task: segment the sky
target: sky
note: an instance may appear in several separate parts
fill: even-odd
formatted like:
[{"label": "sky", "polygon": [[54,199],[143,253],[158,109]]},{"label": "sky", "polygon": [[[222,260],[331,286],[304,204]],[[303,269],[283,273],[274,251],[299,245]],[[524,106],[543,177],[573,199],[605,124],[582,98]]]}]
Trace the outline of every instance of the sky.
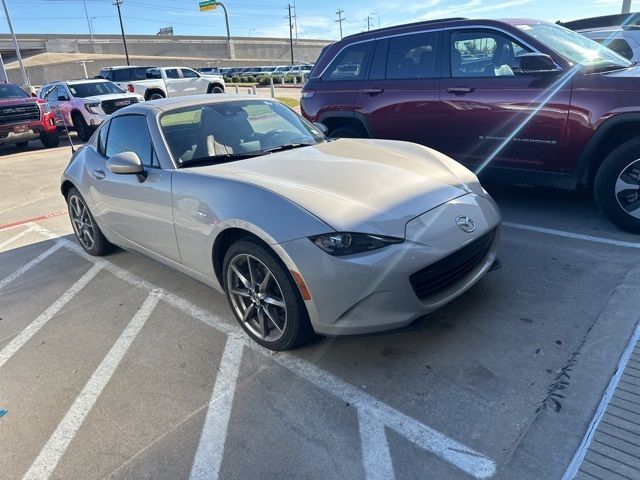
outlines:
[{"label": "sky", "polygon": [[[229,13],[231,36],[287,37],[289,33],[286,5],[295,3],[298,38],[339,39],[336,11],[342,9],[344,36],[367,29],[366,17],[370,17],[371,29],[416,21],[458,16],[473,18],[532,18],[552,21],[582,18],[620,12],[623,0],[385,0],[223,0]],[[95,34],[115,34],[120,32],[116,8],[111,0],[6,0],[16,33],[89,33],[89,20]],[[122,14],[126,34],[156,34],[160,28],[172,26],[175,35],[226,35],[222,9],[202,13],[198,8],[198,0],[122,0]],[[0,33],[8,33],[8,27],[4,13],[0,11]],[[640,0],[633,0],[632,9],[640,9]]]}]

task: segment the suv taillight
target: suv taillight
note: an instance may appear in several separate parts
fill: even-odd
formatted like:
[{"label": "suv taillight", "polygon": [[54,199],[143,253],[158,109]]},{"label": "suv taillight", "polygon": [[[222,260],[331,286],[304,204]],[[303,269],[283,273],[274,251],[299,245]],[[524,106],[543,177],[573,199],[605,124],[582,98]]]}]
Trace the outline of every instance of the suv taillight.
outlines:
[{"label": "suv taillight", "polygon": [[311,89],[309,90],[303,91],[301,95],[302,98],[309,98],[313,97],[316,92],[316,90]]},{"label": "suv taillight", "polygon": [[128,84],[127,87],[128,92],[133,93],[134,93],[134,86],[132,84]]}]

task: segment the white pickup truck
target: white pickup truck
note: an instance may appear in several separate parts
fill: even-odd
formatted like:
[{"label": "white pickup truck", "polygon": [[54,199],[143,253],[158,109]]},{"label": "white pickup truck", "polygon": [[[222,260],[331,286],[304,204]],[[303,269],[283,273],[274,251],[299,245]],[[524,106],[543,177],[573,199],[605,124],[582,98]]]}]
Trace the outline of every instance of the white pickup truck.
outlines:
[{"label": "white pickup truck", "polygon": [[153,100],[162,98],[209,93],[225,93],[225,84],[223,78],[218,75],[206,75],[199,73],[192,69],[184,67],[112,67],[100,70],[100,76],[111,80],[124,90],[141,95],[147,100]]}]

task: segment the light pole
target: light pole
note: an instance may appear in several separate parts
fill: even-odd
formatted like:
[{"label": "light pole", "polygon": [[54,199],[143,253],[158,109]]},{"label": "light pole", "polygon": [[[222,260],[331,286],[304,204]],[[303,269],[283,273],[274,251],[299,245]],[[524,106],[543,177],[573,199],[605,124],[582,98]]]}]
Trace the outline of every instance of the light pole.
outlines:
[{"label": "light pole", "polygon": [[249,31],[249,37],[251,37],[251,32],[256,30],[256,28],[250,28]]},{"label": "light pole", "polygon": [[622,10],[621,13],[624,14],[630,13],[631,5],[631,0],[623,0]]},{"label": "light pole", "polygon": [[89,25],[90,40],[93,41],[93,35],[92,28],[89,16],[88,17],[88,12],[85,0],[82,0],[85,12],[85,15],[87,19],[88,27]]},{"label": "light pole", "polygon": [[17,58],[19,63],[23,79],[24,85],[30,87],[31,87],[30,83],[25,70],[17,39],[14,31],[12,23],[7,6],[6,0],[2,0],[3,5],[7,21],[13,40]]}]

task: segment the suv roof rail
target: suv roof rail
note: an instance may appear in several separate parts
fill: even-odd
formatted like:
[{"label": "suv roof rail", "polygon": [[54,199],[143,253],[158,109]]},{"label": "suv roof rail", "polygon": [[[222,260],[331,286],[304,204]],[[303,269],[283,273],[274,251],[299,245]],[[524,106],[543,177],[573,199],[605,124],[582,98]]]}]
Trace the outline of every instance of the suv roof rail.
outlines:
[{"label": "suv roof rail", "polygon": [[469,19],[465,17],[449,17],[451,18],[436,19],[403,24],[395,25],[358,33],[343,37],[343,40],[356,37],[370,33],[383,32],[400,28],[435,24],[447,22],[465,20]]},{"label": "suv roof rail", "polygon": [[594,29],[608,27],[619,27],[623,29],[632,29],[640,27],[640,13],[636,12],[637,13],[618,14],[594,17],[565,22],[558,21],[557,24],[572,30],[579,30]]}]

